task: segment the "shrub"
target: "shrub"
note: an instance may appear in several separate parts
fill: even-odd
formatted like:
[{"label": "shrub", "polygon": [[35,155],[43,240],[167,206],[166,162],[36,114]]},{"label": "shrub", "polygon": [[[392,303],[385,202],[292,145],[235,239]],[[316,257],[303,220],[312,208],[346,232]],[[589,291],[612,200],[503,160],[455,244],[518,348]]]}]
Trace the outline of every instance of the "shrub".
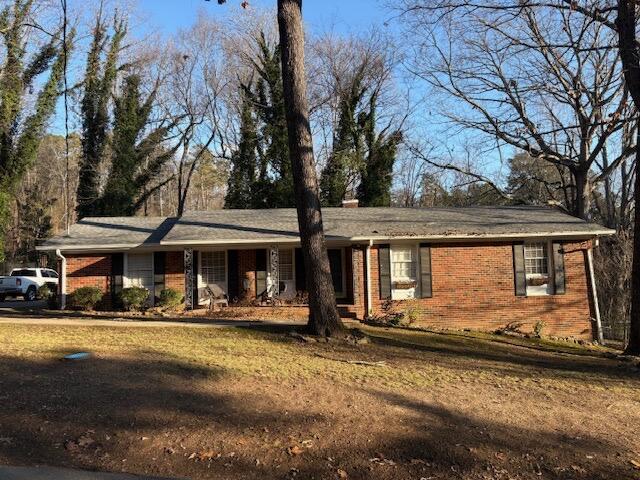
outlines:
[{"label": "shrub", "polygon": [[541,337],[544,329],[546,327],[546,323],[542,320],[538,320],[534,325],[533,330],[534,335],[538,337]]},{"label": "shrub", "polygon": [[37,296],[41,299],[47,301],[47,306],[51,309],[55,309],[58,307],[57,298],[57,292],[48,285],[44,284],[38,288]]},{"label": "shrub", "polygon": [[70,296],[70,305],[75,308],[85,310],[93,310],[97,304],[101,301],[103,294],[101,290],[96,287],[86,286],[76,289]]},{"label": "shrub", "polygon": [[150,293],[146,288],[140,287],[130,287],[122,290],[120,296],[124,309],[128,311],[140,311],[146,306]]},{"label": "shrub", "polygon": [[383,304],[381,308],[382,314],[371,316],[367,319],[369,323],[385,326],[409,326],[418,320],[420,313],[420,307],[418,302],[409,300],[401,301],[395,301],[388,299]]},{"label": "shrub", "polygon": [[158,304],[162,307],[170,309],[174,309],[181,305],[183,301],[183,297],[181,293],[174,289],[170,288],[166,288],[160,292]]}]

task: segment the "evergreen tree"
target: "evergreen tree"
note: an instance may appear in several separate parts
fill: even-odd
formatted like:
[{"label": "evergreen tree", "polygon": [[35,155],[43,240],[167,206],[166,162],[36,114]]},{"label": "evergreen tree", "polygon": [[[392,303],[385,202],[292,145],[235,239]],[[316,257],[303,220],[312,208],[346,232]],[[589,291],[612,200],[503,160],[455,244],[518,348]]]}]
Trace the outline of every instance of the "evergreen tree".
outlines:
[{"label": "evergreen tree", "polygon": [[147,187],[170,157],[175,153],[177,146],[167,150],[162,146],[172,125],[163,125],[144,135],[148,125],[156,94],[156,89],[143,102],[140,91],[141,78],[137,75],[131,75],[125,78],[122,95],[115,100],[111,168],[104,191],[98,202],[98,215],[133,215],[154,190]]},{"label": "evergreen tree", "polygon": [[231,160],[231,172],[228,181],[228,186],[225,198],[225,208],[250,208],[254,204],[252,196],[256,183],[257,151],[258,141],[252,103],[248,97],[246,89],[242,89],[240,140],[238,150],[233,153]]},{"label": "evergreen tree", "polygon": [[[0,34],[3,38],[4,52],[0,69],[0,256],[4,258],[4,240],[15,190],[27,169],[36,157],[39,144],[45,133],[46,124],[54,112],[64,74],[65,63],[73,42],[74,32],[70,32],[65,49],[59,34],[53,35],[47,44],[43,45],[29,59],[28,41],[33,41],[29,36],[34,0],[14,0],[13,5],[6,5],[0,12]],[[26,95],[33,92],[37,77],[47,71],[51,72],[43,83],[32,107],[32,113],[27,114],[24,101]]]},{"label": "evergreen tree", "polygon": [[295,205],[294,198],[292,174],[289,158],[288,136],[283,95],[283,88],[279,45],[273,48],[268,45],[264,33],[261,33],[257,40],[260,53],[258,58],[253,64],[258,77],[255,90],[248,86],[243,87],[251,101],[256,115],[260,123],[258,136],[259,170],[258,177],[253,187],[252,202],[252,208],[266,208],[291,207]]},{"label": "evergreen tree", "polygon": [[361,168],[363,161],[361,134],[360,128],[356,121],[356,110],[364,95],[366,90],[362,85],[364,74],[364,68],[361,68],[354,77],[349,87],[341,96],[339,104],[339,119],[336,133],[334,137],[333,150],[322,173],[320,183],[322,204],[326,206],[340,206],[342,201],[345,197],[354,172],[358,172]]},{"label": "evergreen tree", "polygon": [[124,22],[118,19],[114,20],[114,30],[110,40],[107,37],[107,26],[99,11],[93,31],[93,38],[87,60],[84,82],[84,89],[81,105],[82,127],[82,155],[77,192],[77,213],[79,218],[96,214],[98,209],[100,167],[105,159],[105,152],[110,121],[109,114],[109,105],[116,80],[118,68],[117,64],[122,41],[126,33],[126,28]]},{"label": "evergreen tree", "polygon": [[361,120],[367,152],[367,157],[361,175],[361,181],[357,190],[357,198],[362,206],[371,207],[390,206],[393,169],[397,153],[398,146],[402,139],[402,132],[397,130],[388,135],[384,132],[376,133],[376,108],[377,96],[373,94],[370,100],[369,111]]}]

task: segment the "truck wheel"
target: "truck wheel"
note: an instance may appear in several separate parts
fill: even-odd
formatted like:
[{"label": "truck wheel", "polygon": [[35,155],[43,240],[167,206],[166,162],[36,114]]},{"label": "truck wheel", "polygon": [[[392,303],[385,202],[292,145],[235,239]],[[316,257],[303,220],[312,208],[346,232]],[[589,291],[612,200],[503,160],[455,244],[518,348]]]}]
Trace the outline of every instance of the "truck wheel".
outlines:
[{"label": "truck wheel", "polygon": [[24,300],[29,301],[35,301],[36,299],[36,290],[34,286],[29,286],[31,287],[28,287],[27,291],[24,296]]}]

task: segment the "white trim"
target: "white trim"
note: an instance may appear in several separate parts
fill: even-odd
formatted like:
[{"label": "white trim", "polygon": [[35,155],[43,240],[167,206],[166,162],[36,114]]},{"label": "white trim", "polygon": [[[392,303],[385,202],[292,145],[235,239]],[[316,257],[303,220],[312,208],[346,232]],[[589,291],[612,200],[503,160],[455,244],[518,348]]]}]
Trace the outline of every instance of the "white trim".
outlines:
[{"label": "white trim", "polygon": [[[389,247],[390,280],[391,284],[391,298],[394,300],[405,300],[419,298],[419,270],[420,266],[419,261],[419,252],[418,243],[405,244],[391,243]],[[394,270],[393,266],[394,262],[393,257],[394,247],[396,250],[401,248],[406,249],[410,249],[412,257],[411,263],[413,264],[414,272],[414,278],[405,277],[399,278],[394,276]],[[413,287],[413,297],[410,296],[405,298],[394,298],[394,290],[399,290],[394,288],[394,284],[396,280],[403,281],[410,281],[415,282],[415,287]]]},{"label": "white trim", "polygon": [[593,255],[591,247],[587,249],[587,260],[590,280],[590,284],[592,292],[592,298],[594,306],[594,310],[596,325],[597,333],[596,331],[598,343],[602,345],[604,344],[604,339],[599,306],[599,303],[596,285],[595,274],[593,264]]},{"label": "white trim", "polygon": [[67,278],[66,270],[67,264],[66,266],[67,259],[61,254],[60,249],[56,250],[56,255],[61,261],[61,272],[59,272],[60,282],[60,309],[65,311],[66,305],[66,300]]},{"label": "white trim", "polygon": [[131,287],[129,273],[129,266],[128,257],[130,253],[134,255],[147,255],[150,257],[151,267],[151,280],[152,280],[149,298],[149,303],[152,308],[155,304],[155,264],[153,252],[123,252],[123,282],[122,289]]},{"label": "white trim", "polygon": [[[468,234],[412,236],[370,236],[338,237],[326,236],[326,242],[339,242],[343,243],[367,241],[387,243],[391,241],[411,240],[416,242],[437,240],[444,241],[473,240],[488,240],[542,238],[560,238],[569,240],[576,239],[589,239],[600,236],[607,236],[614,235],[617,231],[609,229],[602,230],[553,232],[492,234]],[[115,244],[109,245],[93,244],[62,246],[50,246],[44,245],[36,246],[36,251],[53,251],[57,250],[84,253],[83,250],[94,252],[98,250],[106,252],[137,248],[150,249],[173,246],[199,246],[203,247],[224,245],[228,248],[237,245],[300,244],[299,238],[262,238],[258,239],[188,240],[164,241],[154,244]]]},{"label": "white trim", "polygon": [[[555,269],[554,260],[553,243],[550,239],[546,241],[525,241],[523,245],[525,266],[525,278],[526,296],[529,297],[544,296],[555,295]],[[544,278],[545,274],[528,274],[526,271],[526,248],[528,244],[544,244],[546,248],[547,272],[546,276],[547,280],[547,285],[544,291],[539,287],[529,286],[527,282],[528,278]]]},{"label": "white trim", "polygon": [[[217,252],[222,251],[224,254],[224,264],[225,272],[224,274],[225,278],[224,285],[219,285],[223,289],[224,293],[228,295],[229,283],[228,251],[228,249],[218,248],[207,248],[203,249],[198,249],[197,275],[196,290],[197,292],[201,288],[205,287],[207,285],[203,282],[202,273],[202,254],[209,252]],[[199,299],[195,299],[196,304],[199,303]]]},{"label": "white trim", "polygon": [[371,246],[373,245],[373,241],[370,240],[366,247],[366,293],[365,291],[367,302],[367,315],[371,315],[373,311],[372,306],[371,280]]}]

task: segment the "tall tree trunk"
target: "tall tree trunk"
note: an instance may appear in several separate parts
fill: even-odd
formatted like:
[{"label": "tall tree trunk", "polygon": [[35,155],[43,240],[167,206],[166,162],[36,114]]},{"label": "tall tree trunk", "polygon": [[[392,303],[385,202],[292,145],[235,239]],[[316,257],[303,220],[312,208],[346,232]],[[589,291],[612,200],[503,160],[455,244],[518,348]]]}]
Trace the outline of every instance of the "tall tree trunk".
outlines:
[{"label": "tall tree trunk", "polygon": [[[616,21],[618,29],[619,50],[624,72],[626,85],[637,109],[640,109],[640,54],[636,37],[637,20],[636,15],[636,0],[618,0],[618,17]],[[640,355],[640,207],[640,143],[636,137],[636,170],[634,199],[635,197],[635,205],[633,251],[631,290],[631,306],[629,342],[626,349],[627,354]]]},{"label": "tall tree trunk", "polygon": [[280,38],[284,97],[288,134],[289,153],[292,169],[300,235],[305,267],[310,309],[309,322],[308,326],[313,333],[320,335],[330,335],[343,328],[337,309],[323,229],[318,183],[313,153],[312,139],[309,122],[309,110],[307,101],[304,56],[304,39],[302,19],[302,0],[278,0],[278,19]]}]

